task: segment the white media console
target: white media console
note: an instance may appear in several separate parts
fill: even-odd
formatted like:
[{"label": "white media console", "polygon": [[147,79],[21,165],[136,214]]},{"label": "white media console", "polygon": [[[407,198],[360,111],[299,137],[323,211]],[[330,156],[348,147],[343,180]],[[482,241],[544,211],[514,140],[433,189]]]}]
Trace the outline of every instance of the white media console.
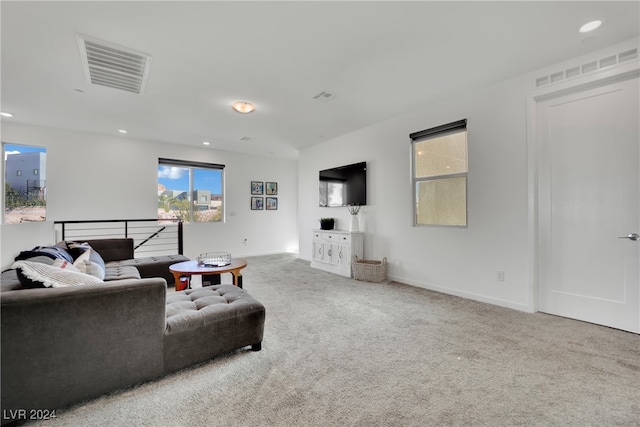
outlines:
[{"label": "white media console", "polygon": [[318,269],[348,277],[352,276],[351,266],[353,256],[356,255],[359,259],[363,259],[364,247],[364,234],[361,232],[353,232],[341,230],[313,230],[313,251],[312,260],[310,266]]}]

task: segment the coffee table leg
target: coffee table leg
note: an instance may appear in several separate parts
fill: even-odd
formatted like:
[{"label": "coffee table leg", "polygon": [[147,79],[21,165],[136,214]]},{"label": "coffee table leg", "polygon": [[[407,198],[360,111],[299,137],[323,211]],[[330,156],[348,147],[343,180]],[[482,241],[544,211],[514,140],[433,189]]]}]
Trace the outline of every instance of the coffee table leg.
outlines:
[{"label": "coffee table leg", "polygon": [[[175,286],[175,290],[177,291],[181,291],[188,288],[190,283],[190,275],[187,275],[179,273],[174,273]],[[187,277],[186,286],[183,287],[180,279],[181,275]]]},{"label": "coffee table leg", "polygon": [[174,286],[176,291],[179,291],[180,283],[180,274],[176,272],[172,272],[174,276]]},{"label": "coffee table leg", "polygon": [[242,275],[239,270],[237,271],[232,271],[232,273],[234,280],[234,285],[242,289],[243,288],[243,284]]}]

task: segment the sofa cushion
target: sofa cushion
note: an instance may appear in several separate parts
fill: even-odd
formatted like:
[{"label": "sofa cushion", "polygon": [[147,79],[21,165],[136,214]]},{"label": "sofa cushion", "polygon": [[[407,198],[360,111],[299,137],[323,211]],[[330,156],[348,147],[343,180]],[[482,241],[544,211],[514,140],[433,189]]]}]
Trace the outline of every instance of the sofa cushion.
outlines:
[{"label": "sofa cushion", "polygon": [[106,263],[134,258],[135,254],[133,238],[107,238],[103,239],[89,239],[85,242],[92,247],[97,252],[98,252]]},{"label": "sofa cushion", "polygon": [[70,268],[68,262],[63,260],[59,266],[29,261],[21,260],[15,262],[11,267],[18,270],[18,277],[23,287],[57,287],[76,286],[80,285],[102,283],[102,280],[90,275],[79,272],[74,268]]},{"label": "sofa cushion", "polygon": [[0,280],[0,291],[4,292],[16,290],[23,289],[23,287],[18,277],[16,269],[9,269],[2,272]]},{"label": "sofa cushion", "polygon": [[141,279],[140,274],[136,268],[132,266],[109,265],[106,267],[104,280],[105,282],[109,281],[129,279]]},{"label": "sofa cushion", "polygon": [[174,286],[174,277],[168,267],[173,264],[190,260],[186,256],[174,254],[176,255],[166,255],[145,257],[109,262],[108,265],[111,266],[117,265],[124,266],[133,266],[137,268],[142,278],[161,277],[165,279],[169,286]]},{"label": "sofa cushion", "polygon": [[258,303],[242,289],[232,285],[219,285],[203,288],[190,289],[167,294],[166,321],[166,333],[175,333],[203,326],[216,321],[221,321],[239,316],[246,312],[258,309],[263,310],[262,305]]}]

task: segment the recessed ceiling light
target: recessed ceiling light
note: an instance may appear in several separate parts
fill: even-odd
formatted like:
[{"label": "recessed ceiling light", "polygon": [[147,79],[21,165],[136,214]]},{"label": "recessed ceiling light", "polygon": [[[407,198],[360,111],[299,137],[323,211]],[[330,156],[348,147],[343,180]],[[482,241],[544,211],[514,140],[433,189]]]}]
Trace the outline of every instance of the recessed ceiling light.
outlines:
[{"label": "recessed ceiling light", "polygon": [[124,134],[128,133],[128,131],[124,129],[119,129],[118,132],[122,134]]},{"label": "recessed ceiling light", "polygon": [[579,30],[580,33],[584,33],[592,31],[596,29],[601,26],[602,22],[603,21],[597,20],[586,23]]},{"label": "recessed ceiling light", "polygon": [[15,116],[11,113],[7,112],[0,112],[0,116],[5,117],[13,117]]},{"label": "recessed ceiling light", "polygon": [[211,144],[209,143],[211,142],[205,141],[204,140],[202,144],[207,146]]},{"label": "recessed ceiling light", "polygon": [[252,103],[245,101],[237,101],[232,104],[232,108],[236,111],[240,113],[249,113],[253,111],[254,111],[255,107]]}]

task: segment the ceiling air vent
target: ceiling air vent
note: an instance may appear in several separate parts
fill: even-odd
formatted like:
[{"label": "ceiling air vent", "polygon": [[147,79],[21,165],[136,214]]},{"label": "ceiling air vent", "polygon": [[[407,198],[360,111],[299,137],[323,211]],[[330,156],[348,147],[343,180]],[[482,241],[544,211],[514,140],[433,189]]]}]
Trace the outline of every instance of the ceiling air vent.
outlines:
[{"label": "ceiling air vent", "polygon": [[82,36],[78,36],[82,60],[85,73],[90,83],[140,94],[144,93],[151,62],[151,56],[143,53],[102,41]]},{"label": "ceiling air vent", "polygon": [[321,92],[313,96],[312,98],[319,101],[323,102],[327,102],[332,100],[336,98],[336,95],[328,91],[321,91]]}]

